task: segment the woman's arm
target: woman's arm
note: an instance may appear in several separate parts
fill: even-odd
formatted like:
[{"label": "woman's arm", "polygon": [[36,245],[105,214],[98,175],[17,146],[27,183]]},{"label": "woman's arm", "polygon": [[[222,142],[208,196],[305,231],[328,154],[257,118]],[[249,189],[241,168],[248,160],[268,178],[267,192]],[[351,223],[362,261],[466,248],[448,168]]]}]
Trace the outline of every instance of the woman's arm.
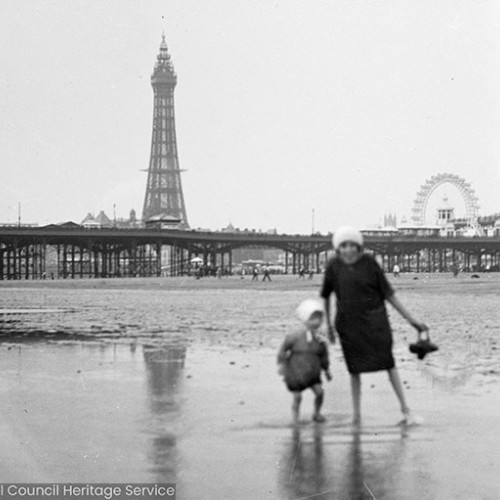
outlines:
[{"label": "woman's arm", "polygon": [[320,295],[324,300],[324,304],[327,328],[328,330],[328,337],[331,343],[334,344],[336,340],[335,333],[332,323],[331,313],[330,298],[334,292],[335,286],[335,275],[333,267],[333,262],[334,261],[330,260],[326,268],[321,291]]},{"label": "woman's arm", "polygon": [[331,314],[330,297],[326,297],[328,298],[324,298],[325,312],[326,321],[328,333],[328,337],[331,343],[335,345],[336,339],[334,329],[332,325]]},{"label": "woman's arm", "polygon": [[423,331],[427,331],[428,327],[423,323],[418,322],[411,314],[403,305],[396,296],[394,292],[387,300],[398,312],[403,318],[407,320],[409,324],[413,326],[419,333]]},{"label": "woman's arm", "polygon": [[330,364],[328,348],[326,344],[327,343],[322,342],[322,349],[320,352],[320,361],[321,367],[324,371],[327,379],[329,382],[332,378],[332,376],[330,370]]}]

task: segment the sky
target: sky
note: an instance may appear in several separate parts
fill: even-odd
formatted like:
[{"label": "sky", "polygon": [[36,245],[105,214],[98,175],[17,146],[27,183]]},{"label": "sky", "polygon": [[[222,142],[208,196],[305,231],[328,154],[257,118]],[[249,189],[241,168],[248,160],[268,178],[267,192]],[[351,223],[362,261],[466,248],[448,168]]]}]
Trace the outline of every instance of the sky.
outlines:
[{"label": "sky", "polygon": [[[177,136],[184,192],[190,227],[218,229],[231,223],[238,228],[277,229],[291,234],[311,232],[314,208],[314,230],[326,232],[346,223],[362,227],[375,226],[387,212],[409,217],[418,187],[433,175],[446,171],[464,177],[474,187],[484,214],[500,211],[500,3],[486,0],[390,0],[282,1],[260,0],[170,0],[141,2],[128,0],[3,0],[0,24],[0,222],[17,222],[20,201],[22,222],[50,223],[71,220],[80,222],[87,213],[105,210],[110,216],[127,217],[131,207],[142,213],[151,138],[153,97],[150,79],[163,30],[178,77],[175,96]],[[444,193],[461,205],[453,186],[447,186]]]}]

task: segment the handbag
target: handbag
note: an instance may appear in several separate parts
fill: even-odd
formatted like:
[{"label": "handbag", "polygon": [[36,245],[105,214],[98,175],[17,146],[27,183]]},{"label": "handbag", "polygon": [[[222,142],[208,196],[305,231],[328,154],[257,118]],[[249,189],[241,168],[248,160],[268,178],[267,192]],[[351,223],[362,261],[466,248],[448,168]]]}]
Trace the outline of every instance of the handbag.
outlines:
[{"label": "handbag", "polygon": [[[417,342],[409,344],[409,348],[410,352],[416,355],[419,360],[423,360],[428,354],[439,350],[439,348],[436,344],[431,341],[429,332],[428,330],[424,332],[418,332],[418,338]],[[422,333],[426,333],[426,338],[422,338]]]}]

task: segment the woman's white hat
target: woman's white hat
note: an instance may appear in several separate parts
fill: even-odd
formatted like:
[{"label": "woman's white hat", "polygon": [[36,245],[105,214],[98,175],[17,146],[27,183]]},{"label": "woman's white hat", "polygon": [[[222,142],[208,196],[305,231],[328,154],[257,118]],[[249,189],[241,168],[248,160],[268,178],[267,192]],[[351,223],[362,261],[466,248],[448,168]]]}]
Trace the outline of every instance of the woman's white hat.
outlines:
[{"label": "woman's white hat", "polygon": [[349,226],[342,226],[336,230],[333,237],[333,244],[335,251],[344,243],[348,242],[352,242],[362,247],[363,245],[363,237],[361,232]]},{"label": "woman's white hat", "polygon": [[324,313],[324,307],[323,302],[318,299],[307,299],[300,303],[296,310],[296,316],[302,323],[306,323],[311,317],[314,313],[319,312]]}]

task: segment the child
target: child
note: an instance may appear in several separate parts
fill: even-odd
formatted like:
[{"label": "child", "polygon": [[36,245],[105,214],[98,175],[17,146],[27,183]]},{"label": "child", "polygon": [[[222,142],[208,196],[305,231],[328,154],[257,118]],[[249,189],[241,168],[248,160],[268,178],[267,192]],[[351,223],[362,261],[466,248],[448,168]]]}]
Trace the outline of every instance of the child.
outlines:
[{"label": "child", "polygon": [[326,314],[330,340],[335,343],[335,337],[330,318],[330,294],[335,293],[337,301],[337,308],[335,326],[339,336],[347,368],[351,376],[351,384],[354,412],[354,425],[360,425],[361,373],[386,370],[393,388],[401,406],[404,419],[403,423],[410,424],[414,422],[407,404],[392,353],[392,334],[385,305],[386,300],[419,332],[426,331],[427,327],[413,318],[396,297],[381,268],[373,257],[363,253],[363,238],[361,232],[349,227],[342,227],[335,232],[333,242],[336,255],[328,264],[325,274],[321,295],[325,301]]},{"label": "child", "polygon": [[324,314],[321,302],[310,298],[300,304],[296,312],[297,316],[302,322],[305,328],[296,333],[287,336],[278,353],[278,362],[280,366],[280,373],[284,375],[285,383],[294,396],[292,409],[294,422],[298,424],[300,406],[302,398],[302,391],[310,387],[315,395],[313,421],[323,423],[325,419],[320,412],[324,396],[321,378],[321,371],[324,370],[328,380],[332,380],[329,368],[329,360],[327,344],[319,335],[319,330],[323,321]]}]

